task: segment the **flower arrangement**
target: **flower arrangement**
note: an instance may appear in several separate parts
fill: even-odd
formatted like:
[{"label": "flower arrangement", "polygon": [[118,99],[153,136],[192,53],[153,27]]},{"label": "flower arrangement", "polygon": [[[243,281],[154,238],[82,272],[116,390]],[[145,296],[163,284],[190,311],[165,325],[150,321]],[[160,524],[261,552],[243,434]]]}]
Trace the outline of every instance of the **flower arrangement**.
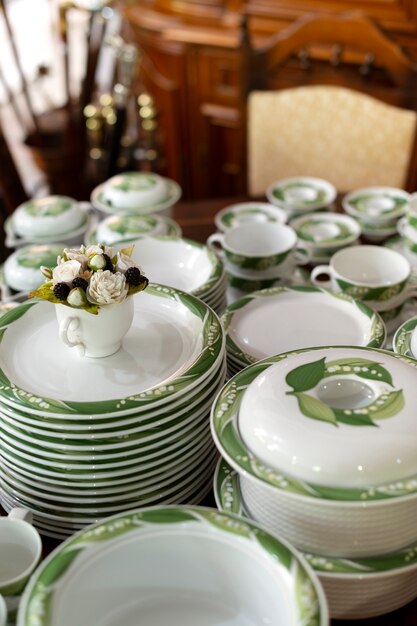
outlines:
[{"label": "flower arrangement", "polygon": [[57,258],[57,265],[53,268],[41,266],[41,272],[46,277],[46,282],[30,294],[30,297],[37,297],[50,302],[84,310],[92,314],[98,314],[100,308],[123,302],[128,297],[145,289],[148,284],[148,279],[142,274],[140,269],[131,259],[134,246],[116,252],[112,248],[102,244],[87,246],[82,245],[78,248],[66,248]]}]

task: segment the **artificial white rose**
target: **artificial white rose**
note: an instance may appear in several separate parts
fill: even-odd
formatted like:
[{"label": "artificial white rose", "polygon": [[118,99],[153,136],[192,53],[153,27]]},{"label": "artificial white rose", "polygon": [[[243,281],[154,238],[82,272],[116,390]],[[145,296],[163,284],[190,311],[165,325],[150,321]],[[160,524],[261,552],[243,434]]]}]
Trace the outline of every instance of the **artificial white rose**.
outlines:
[{"label": "artificial white rose", "polygon": [[73,279],[79,276],[80,271],[81,267],[81,263],[75,260],[71,260],[62,263],[56,266],[53,270],[52,275],[52,279],[54,283],[64,282],[67,283],[71,283]]},{"label": "artificial white rose", "polygon": [[89,258],[90,257],[94,255],[102,255],[103,253],[103,249],[98,245],[91,245],[86,248],[86,254]]},{"label": "artificial white rose", "polygon": [[127,255],[122,252],[118,252],[117,255],[117,259],[115,269],[116,267],[116,271],[125,273],[124,272],[131,267],[135,267],[137,266],[135,262],[131,259],[131,257]]},{"label": "artificial white rose", "polygon": [[99,270],[91,276],[89,285],[86,292],[87,294],[87,299],[94,304],[103,305],[118,303],[122,302],[126,298],[128,291],[128,287],[124,275],[120,273],[113,273],[108,270]]},{"label": "artificial white rose", "polygon": [[[79,248],[65,248],[63,252],[64,254],[64,258],[68,260],[76,260],[83,264],[87,262],[88,258],[86,254],[86,249],[83,245]],[[59,257],[61,260],[57,262],[62,262],[62,258],[63,257]]]}]

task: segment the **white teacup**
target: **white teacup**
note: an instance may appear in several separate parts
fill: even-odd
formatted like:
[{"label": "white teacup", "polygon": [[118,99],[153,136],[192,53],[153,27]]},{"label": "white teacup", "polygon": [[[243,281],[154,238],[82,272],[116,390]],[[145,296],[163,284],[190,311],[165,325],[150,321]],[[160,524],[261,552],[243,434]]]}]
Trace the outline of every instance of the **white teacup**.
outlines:
[{"label": "white teacup", "polygon": [[[331,258],[329,265],[320,265],[314,268],[311,273],[311,279],[314,285],[331,288],[336,291],[345,293],[355,298],[366,301],[373,309],[379,312],[387,312],[392,311],[400,306],[410,297],[417,294],[417,284],[411,280],[411,268],[407,259],[397,252],[388,248],[372,245],[360,245],[346,248],[334,254]],[[321,281],[317,278],[323,274],[328,276],[328,281]]]},{"label": "white teacup", "polygon": [[[13,508],[7,517],[0,517],[0,593],[3,597],[7,608],[8,618],[12,619],[17,610],[20,597],[29,578],[40,560],[42,552],[42,543],[39,534],[32,525],[32,515],[30,511],[20,508]],[[2,611],[0,602],[0,625],[4,623],[1,620]]]},{"label": "white teacup", "polygon": [[129,296],[122,303],[101,306],[97,315],[75,308],[59,304],[54,305],[58,321],[60,338],[68,347],[77,348],[80,356],[99,358],[109,356],[119,350],[123,339],[132,324],[134,312],[133,296]]},{"label": "white teacup", "polygon": [[6,626],[7,622],[7,606],[5,601],[2,595],[0,595],[0,626]]},{"label": "white teacup", "polygon": [[310,259],[310,253],[297,249],[298,240],[295,231],[289,226],[282,224],[274,224],[262,223],[248,223],[242,224],[224,233],[214,233],[208,238],[207,243],[223,260],[227,271],[243,278],[270,278],[281,277],[293,270],[296,264],[306,264]]}]

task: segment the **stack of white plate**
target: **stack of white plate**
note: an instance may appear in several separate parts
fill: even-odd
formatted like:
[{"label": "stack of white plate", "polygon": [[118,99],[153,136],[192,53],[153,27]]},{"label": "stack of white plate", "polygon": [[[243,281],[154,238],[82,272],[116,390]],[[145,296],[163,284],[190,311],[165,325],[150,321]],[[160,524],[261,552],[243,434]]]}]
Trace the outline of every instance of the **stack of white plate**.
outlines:
[{"label": "stack of white plate", "polygon": [[[212,410],[212,431],[219,451],[239,476],[239,486],[247,514],[271,532],[277,532],[299,549],[311,555],[311,563],[328,571],[332,598],[330,605],[332,616],[347,619],[368,617],[393,610],[417,596],[415,549],[417,542],[417,456],[417,425],[415,414],[416,361],[384,350],[342,346],[294,351],[271,357],[248,367],[234,376],[225,386],[214,402]],[[368,578],[366,585],[358,572],[362,563],[364,573],[379,574]],[[356,573],[352,576],[337,577],[342,573]]]},{"label": "stack of white plate", "polygon": [[221,318],[226,334],[226,343],[228,370],[229,375],[233,375],[249,365],[269,356],[295,349],[324,345],[354,345],[380,348],[384,346],[386,335],[385,327],[381,317],[365,304],[346,295],[319,288],[299,286],[301,287],[279,287],[261,290],[240,298],[226,308]]},{"label": "stack of white plate", "polygon": [[132,258],[139,264],[144,274],[155,282],[183,290],[201,299],[218,313],[222,312],[226,305],[226,293],[227,281],[221,260],[205,245],[195,241],[178,237],[160,236],[149,236],[136,241]]},{"label": "stack of white plate", "polygon": [[150,285],[146,291],[135,297],[135,317],[121,349],[114,355],[100,359],[81,358],[59,341],[54,307],[46,302],[29,302],[13,309],[1,317],[0,370],[0,490],[2,503],[6,510],[17,505],[31,509],[38,531],[60,538],[107,515],[142,505],[162,503],[197,502],[208,492],[217,452],[210,436],[209,416],[212,399],[224,382],[224,335],[218,318],[206,304],[189,294],[160,285]]}]

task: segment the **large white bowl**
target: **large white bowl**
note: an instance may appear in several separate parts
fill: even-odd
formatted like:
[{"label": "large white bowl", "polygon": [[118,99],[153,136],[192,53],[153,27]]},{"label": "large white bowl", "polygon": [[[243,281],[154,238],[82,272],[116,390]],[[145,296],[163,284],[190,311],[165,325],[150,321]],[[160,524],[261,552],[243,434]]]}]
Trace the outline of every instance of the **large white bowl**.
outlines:
[{"label": "large white bowl", "polygon": [[[25,591],[18,615],[17,626],[28,626],[36,619],[38,626],[67,626],[81,624],[114,626],[136,624],[140,614],[140,621],[157,626],[188,626],[227,623],[231,626],[256,626],[267,623],[273,626],[324,626],[329,623],[324,595],[315,575],[303,559],[284,542],[271,536],[254,524],[215,510],[195,507],[160,507],[120,514],[81,532],[55,550],[37,571]],[[47,577],[49,581],[47,592],[43,582]]]},{"label": "large white bowl", "polygon": [[[362,619],[378,616],[398,609],[417,597],[417,545],[414,544],[399,552],[373,558],[353,559],[343,559],[304,552],[304,556],[316,572],[323,586],[329,606],[330,616],[335,619]],[[240,491],[239,476],[224,460],[220,460],[216,469],[214,480],[214,493],[217,506],[222,511],[237,514],[244,517],[249,517]],[[271,528],[264,526],[268,531],[273,532]]]},{"label": "large white bowl", "polygon": [[[212,409],[212,432],[219,451],[239,474],[243,496],[251,516],[261,523],[270,523],[300,549],[340,557],[372,556],[399,550],[417,541],[417,478],[415,468],[415,440],[416,436],[413,385],[416,375],[417,362],[382,350],[364,348],[330,347],[307,349],[279,355],[249,366],[230,380],[216,399]],[[333,394],[340,400],[347,389],[349,401],[358,391],[375,389],[377,407],[374,412],[367,409],[329,408],[337,406]],[[282,366],[286,378],[275,379],[272,396],[270,383]],[[318,394],[317,389],[326,391],[327,397]],[[256,395],[259,401],[254,409],[253,401]],[[373,406],[374,399],[369,399],[366,406]]]}]

